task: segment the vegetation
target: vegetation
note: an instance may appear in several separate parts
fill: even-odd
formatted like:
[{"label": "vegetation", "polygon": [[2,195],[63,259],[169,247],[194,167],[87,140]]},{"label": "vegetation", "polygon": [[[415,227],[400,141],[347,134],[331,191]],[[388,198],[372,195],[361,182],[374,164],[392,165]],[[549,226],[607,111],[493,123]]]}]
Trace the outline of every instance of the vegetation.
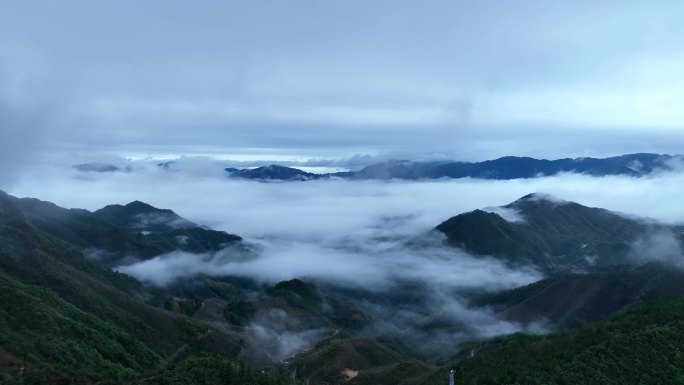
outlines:
[{"label": "vegetation", "polygon": [[310,328],[317,327],[325,327],[336,330],[345,334],[354,334],[368,325],[369,321],[368,316],[360,309],[350,302],[342,300],[328,292],[320,289],[314,285],[297,279],[282,281],[267,289],[264,295],[258,298],[257,302],[258,308],[279,308],[285,310],[289,316],[298,319],[302,325]]},{"label": "vegetation", "polygon": [[185,385],[189,384],[204,385],[272,385],[297,384],[290,381],[273,378],[263,371],[252,368],[242,361],[236,361],[225,356],[211,353],[202,353],[184,360],[176,364],[162,373],[143,382],[144,384],[165,385]]},{"label": "vegetation", "polygon": [[92,213],[86,210],[61,208],[49,202],[26,198],[24,199],[13,199],[13,203],[18,206],[30,224],[83,250],[94,259],[111,266],[116,265],[122,258],[132,256],[145,259],[176,250],[183,250],[195,253],[215,252],[231,245],[238,245],[241,238],[235,235],[204,228],[182,218],[170,210],[158,209],[141,202],[133,202],[125,206],[111,205]]},{"label": "vegetation", "polygon": [[[684,294],[684,272],[656,264],[641,266],[613,265],[624,260],[629,243],[654,227],[606,211],[528,196],[508,206],[523,214],[526,222],[510,222],[495,214],[477,211],[450,219],[439,227],[451,244],[503,258],[510,263],[534,263],[547,271],[547,278],[527,286],[493,294],[472,293],[469,306],[486,307],[504,319],[524,324],[541,320],[549,330],[563,332],[541,336],[516,335],[455,346],[447,339],[430,344],[455,363],[438,369],[419,360],[421,351],[409,349],[407,343],[462,329],[432,307],[407,329],[385,338],[360,337],[374,334],[372,310],[355,306],[352,299],[361,298],[379,306],[409,311],[421,307],[430,293],[421,282],[403,282],[389,293],[371,293],[352,287],[334,289],[294,279],[268,287],[248,279],[199,277],[163,290],[146,287],[134,279],[107,269],[108,259],[86,258],[82,251],[99,248],[115,256],[130,253],[145,257],[181,248],[206,253],[240,241],[240,237],[199,227],[171,212],[137,202],[124,206],[110,206],[95,213],[60,208],[47,202],[12,198],[0,192],[0,384],[286,384],[294,378],[313,384],[444,384],[450,368],[456,368],[458,384],[684,384],[684,297],[671,297]],[[297,342],[298,349],[278,368],[270,368],[279,380],[234,358],[250,344],[239,339],[251,332],[247,325],[270,314],[281,329],[293,333],[316,330],[321,341],[309,351],[309,341]],[[586,255],[595,255],[597,263],[587,260]]]},{"label": "vegetation", "polygon": [[355,385],[381,385],[385,384],[408,385],[420,384],[427,377],[433,373],[435,368],[422,362],[415,360],[409,360],[392,365],[373,368],[359,372],[358,376],[351,382]]},{"label": "vegetation", "polygon": [[450,244],[480,255],[491,255],[513,264],[530,264],[535,265],[549,272],[578,269],[592,269],[596,267],[627,263],[631,246],[634,241],[654,231],[670,231],[674,234],[682,234],[679,229],[660,225],[650,224],[602,209],[586,207],[572,202],[555,202],[545,197],[531,194],[503,207],[519,214],[525,220],[516,222],[509,221],[494,213],[477,210],[455,216],[439,225],[437,229],[446,235]]},{"label": "vegetation", "polygon": [[641,266],[612,266],[589,274],[569,273],[558,274],[526,286],[506,291],[480,296],[472,299],[470,305],[476,307],[488,307],[496,311],[499,316],[508,320],[523,323],[542,322],[547,329],[562,330],[581,327],[595,321],[601,320],[626,307],[650,302],[657,299],[684,294],[684,271],[660,264],[653,263]]},{"label": "vegetation", "polygon": [[457,374],[457,384],[548,384],[684,384],[684,296],[632,308],[607,320],[577,331],[541,336],[514,335],[503,340],[498,347],[488,350],[484,349],[471,358],[443,367],[423,384],[442,384],[446,381],[449,369],[454,368]]},{"label": "vegetation", "polygon": [[[162,369],[181,352],[193,353],[205,343],[200,339],[207,335],[207,327],[183,317],[139,301],[133,296],[152,300],[160,294],[149,290],[133,279],[114,272],[84,257],[79,251],[68,244],[31,226],[20,211],[7,196],[0,194],[0,296],[0,368],[5,368],[2,381],[8,383],[83,383],[106,381],[114,382],[129,381]],[[213,350],[237,352],[240,342],[224,337],[212,338],[205,345],[213,344]]]},{"label": "vegetation", "polygon": [[249,320],[255,315],[257,309],[255,305],[251,302],[243,300],[234,300],[227,303],[224,309],[224,316],[229,323],[236,325],[242,326],[246,325]]},{"label": "vegetation", "polygon": [[370,338],[353,338],[344,340],[336,339],[328,339],[323,341],[311,351],[304,354],[292,365],[292,369],[296,369],[297,377],[306,382],[315,383],[343,383],[349,378],[342,373],[343,369],[350,369],[362,373],[366,370],[380,367],[389,368],[406,360],[403,354]]}]

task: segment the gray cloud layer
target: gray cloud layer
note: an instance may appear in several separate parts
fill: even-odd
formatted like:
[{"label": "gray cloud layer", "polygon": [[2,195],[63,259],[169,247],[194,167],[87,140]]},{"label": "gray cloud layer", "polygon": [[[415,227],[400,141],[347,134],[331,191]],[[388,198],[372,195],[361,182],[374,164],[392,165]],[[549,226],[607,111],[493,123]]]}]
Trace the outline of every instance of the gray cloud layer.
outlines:
[{"label": "gray cloud layer", "polygon": [[38,128],[48,133],[40,148],[55,151],[107,151],[130,154],[197,153],[243,156],[339,157],[359,153],[386,152],[403,156],[432,153],[463,159],[485,158],[508,154],[523,154],[548,156],[606,154],[635,151],[678,152],[684,142],[682,131],[684,94],[680,37],[684,32],[679,19],[684,5],[679,1],[637,2],[610,1],[562,3],[532,0],[522,2],[398,1],[327,1],[298,0],[285,2],[211,1],[195,4],[178,1],[113,1],[95,2],[73,0],[56,3],[47,1],[4,2],[0,4],[0,81],[7,92],[0,96],[0,129],[4,145],[36,142],[24,133]]}]

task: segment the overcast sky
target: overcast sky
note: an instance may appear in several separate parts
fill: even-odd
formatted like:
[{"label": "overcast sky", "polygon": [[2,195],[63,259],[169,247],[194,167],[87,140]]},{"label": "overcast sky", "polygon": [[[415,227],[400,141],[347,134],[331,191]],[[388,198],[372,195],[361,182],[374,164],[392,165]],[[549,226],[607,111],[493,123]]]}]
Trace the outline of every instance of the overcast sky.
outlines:
[{"label": "overcast sky", "polygon": [[0,1],[0,161],[6,165],[34,153],[109,153],[129,156],[199,154],[252,159],[311,158],[341,158],[366,154],[421,158],[433,156],[472,160],[508,155],[529,155],[549,158],[592,155],[600,156],[639,151],[678,153],[684,144],[684,1],[430,1],[377,0],[119,1]]}]

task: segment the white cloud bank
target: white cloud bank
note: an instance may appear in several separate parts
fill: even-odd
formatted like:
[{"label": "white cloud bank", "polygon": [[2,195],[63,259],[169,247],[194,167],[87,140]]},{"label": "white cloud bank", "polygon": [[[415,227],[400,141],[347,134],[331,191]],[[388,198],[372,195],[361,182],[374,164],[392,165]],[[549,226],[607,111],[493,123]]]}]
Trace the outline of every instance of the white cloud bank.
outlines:
[{"label": "white cloud bank", "polygon": [[[230,250],[202,256],[176,252],[118,268],[144,281],[163,286],[179,278],[204,274],[216,276],[229,275],[248,277],[271,283],[296,277],[341,286],[391,293],[393,285],[420,281],[426,299],[419,308],[399,309],[369,304],[367,308],[392,320],[387,329],[396,328],[398,333],[416,334],[421,341],[445,341],[450,345],[475,336],[486,337],[518,331],[538,332],[544,328],[537,324],[520,325],[502,320],[487,310],[468,309],[461,294],[465,292],[499,290],[523,285],[539,279],[542,275],[530,269],[511,269],[495,260],[471,256],[459,250],[441,247],[440,235],[430,230],[451,216],[478,208],[502,206],[530,193],[549,194],[557,198],[672,223],[681,222],[684,217],[684,173],[665,172],[642,178],[616,176],[598,178],[573,174],[525,180],[493,181],[468,179],[410,182],[324,180],[304,182],[266,183],[228,179],[217,162],[194,159],[169,171],[147,161],[130,162],[131,171],[115,173],[84,173],[59,164],[43,165],[27,171],[10,192],[15,195],[36,197],[68,207],[79,207],[94,210],[109,204],[141,200],[161,208],[170,208],[190,220],[242,236],[258,250],[258,256],[245,256]],[[423,335],[419,328],[421,317],[441,311],[459,329]],[[660,245],[670,251],[678,249],[671,238],[651,237],[635,244],[635,248],[650,249]],[[508,220],[521,220],[514,212],[508,212]]]},{"label": "white cloud bank", "polygon": [[250,238],[278,235],[300,237],[305,233],[307,237],[326,238],[330,233],[353,235],[377,226],[378,219],[387,218],[388,233],[413,234],[432,227],[456,214],[480,208],[505,205],[529,193],[544,193],[566,200],[672,223],[684,222],[684,173],[678,171],[661,173],[639,178],[618,176],[598,177],[570,174],[542,178],[501,181],[462,179],[427,181],[363,181],[325,180],[302,183],[262,183],[227,179],[220,162],[207,159],[187,159],[180,161],[173,173],[158,167],[155,162],[125,162],[134,170],[129,173],[85,173],[69,168],[73,163],[38,164],[22,173],[21,177],[7,192],[20,196],[29,196],[51,201],[66,207],[76,207],[94,210],[109,204],[141,200],[159,207],[172,209],[184,217]]},{"label": "white cloud bank", "polygon": [[[450,285],[468,287],[468,278],[482,283],[497,274],[512,278],[501,280],[508,285],[519,284],[526,280],[501,266],[436,248],[438,239],[419,247],[406,245],[407,241],[425,240],[425,236],[438,224],[454,215],[479,208],[501,206],[532,192],[552,195],[558,198],[671,223],[680,223],[684,217],[684,173],[664,172],[641,178],[615,176],[598,178],[574,174],[565,174],[554,177],[500,181],[465,179],[411,182],[403,181],[358,181],[328,180],[287,183],[263,183],[228,179],[216,160],[186,159],[170,172],[148,161],[129,162],[132,171],[124,173],[83,173],[61,164],[45,165],[28,170],[10,192],[16,195],[36,197],[67,207],[97,209],[108,204],[141,200],[162,208],[171,208],[185,218],[239,235],[260,247],[262,258],[236,262],[222,254],[198,256],[173,253],[127,268],[131,274],[161,285],[183,274],[237,274],[275,281],[297,277],[307,277],[379,285],[396,278],[451,277]],[[508,212],[510,221],[522,219]],[[475,270],[484,274],[469,274]]]}]

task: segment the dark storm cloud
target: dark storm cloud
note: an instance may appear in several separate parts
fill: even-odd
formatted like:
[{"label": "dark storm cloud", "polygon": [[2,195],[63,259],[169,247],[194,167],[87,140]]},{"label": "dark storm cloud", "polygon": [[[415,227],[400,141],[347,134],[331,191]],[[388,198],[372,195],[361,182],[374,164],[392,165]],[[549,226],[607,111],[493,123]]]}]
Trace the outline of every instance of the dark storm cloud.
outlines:
[{"label": "dark storm cloud", "polygon": [[[676,152],[684,142],[682,134],[684,61],[679,39],[684,29],[678,18],[684,9],[682,2],[554,2],[530,0],[525,2],[383,1],[326,1],[295,0],[285,2],[211,1],[194,4],[178,1],[61,1],[3,2],[0,6],[0,48],[4,74],[13,80],[21,77],[38,81],[40,87],[14,84],[15,91],[24,94],[23,104],[45,101],[57,113],[43,122],[27,121],[29,127],[39,126],[49,134],[45,147],[55,151],[89,151],[131,153],[192,153],[287,154],[319,157],[384,152],[408,156],[442,152],[452,157],[473,159],[508,154],[525,154],[542,156],[585,155],[638,151]],[[16,105],[9,113],[2,101],[4,143],[16,142],[26,126],[15,123]]]}]

